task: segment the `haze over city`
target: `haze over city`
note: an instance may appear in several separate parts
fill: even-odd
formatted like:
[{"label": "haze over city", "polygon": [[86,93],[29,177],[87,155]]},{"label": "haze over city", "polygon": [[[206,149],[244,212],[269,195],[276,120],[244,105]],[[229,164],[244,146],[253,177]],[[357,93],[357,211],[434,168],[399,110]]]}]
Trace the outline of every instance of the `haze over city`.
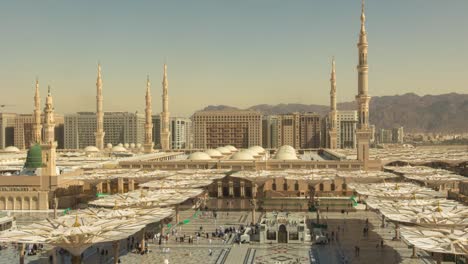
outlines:
[{"label": "haze over city", "polygon": [[[95,111],[96,65],[100,60],[103,70],[104,111],[143,111],[146,75],[150,75],[155,102],[153,108],[159,113],[163,62],[168,63],[169,93],[173,115],[187,116],[209,104],[225,104],[242,108],[261,103],[274,104],[281,103],[328,104],[330,62],[333,55],[337,62],[337,102],[354,100],[356,88],[356,40],[358,35],[360,6],[352,1],[211,1],[136,1],[78,1],[15,1],[1,3],[0,24],[2,59],[0,66],[0,93],[9,95],[0,100],[0,104],[15,103],[4,112],[31,113],[35,78],[38,77],[43,92],[50,83],[54,95],[56,112]],[[398,1],[366,1],[369,37],[369,83],[371,96],[400,94],[414,92],[421,95],[454,92],[465,93],[468,80],[468,30],[467,1]]]}]

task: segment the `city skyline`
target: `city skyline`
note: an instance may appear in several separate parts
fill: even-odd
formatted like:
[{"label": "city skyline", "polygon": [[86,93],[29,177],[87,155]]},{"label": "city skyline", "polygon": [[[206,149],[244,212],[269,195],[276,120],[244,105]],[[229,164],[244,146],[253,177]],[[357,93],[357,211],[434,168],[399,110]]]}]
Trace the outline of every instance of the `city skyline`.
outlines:
[{"label": "city skyline", "polygon": [[[338,1],[322,4],[299,1],[294,5],[260,1],[255,3],[225,4],[203,1],[194,6],[192,10],[181,10],[168,19],[162,10],[177,10],[176,4],[145,3],[133,4],[126,12],[124,3],[108,6],[97,4],[88,9],[78,4],[42,5],[31,3],[31,7],[20,11],[22,3],[4,4],[0,32],[8,39],[0,45],[6,51],[5,60],[11,63],[0,66],[0,90],[16,99],[14,106],[3,108],[2,112],[29,113],[33,111],[34,79],[39,76],[42,99],[46,93],[44,88],[51,84],[57,113],[71,113],[81,111],[95,111],[95,66],[98,61],[102,63],[104,111],[138,111],[143,114],[147,73],[156,84],[161,82],[161,66],[167,61],[171,88],[169,92],[172,113],[177,116],[188,116],[207,105],[225,104],[243,108],[257,104],[298,103],[328,105],[329,87],[329,62],[332,56],[336,57],[338,102],[353,101],[356,89],[356,70],[357,58],[355,53],[360,10],[358,1],[336,5]],[[463,62],[468,59],[466,29],[455,26],[467,20],[461,11],[467,2],[454,1],[449,5],[427,0],[424,6],[400,1],[389,3],[366,1],[370,49],[370,96],[401,94],[412,92],[419,94],[463,93],[468,69]],[[161,85],[154,85],[151,90],[155,98],[161,97]],[[159,99],[152,104],[157,113],[162,107]],[[78,20],[80,12],[87,12],[89,20]],[[446,49],[439,49],[446,38],[452,40]],[[13,18],[19,21],[12,27],[6,27]],[[44,25],[44,38],[37,32]],[[55,19],[61,21],[63,25],[54,24]],[[240,19],[231,13],[243,14]],[[148,16],[154,10],[158,16]],[[64,20],[62,14],[67,14],[69,19]],[[197,20],[187,24],[196,15]],[[122,39],[121,32],[129,35]],[[139,8],[147,4],[148,10]],[[36,41],[31,49],[31,40]]]}]

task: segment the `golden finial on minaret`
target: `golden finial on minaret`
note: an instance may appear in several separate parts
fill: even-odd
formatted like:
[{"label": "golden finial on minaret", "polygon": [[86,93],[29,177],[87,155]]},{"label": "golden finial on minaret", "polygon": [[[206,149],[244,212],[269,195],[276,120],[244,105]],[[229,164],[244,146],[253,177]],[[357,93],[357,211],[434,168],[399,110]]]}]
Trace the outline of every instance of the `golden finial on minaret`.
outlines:
[{"label": "golden finial on minaret", "polygon": [[437,206],[436,211],[440,213],[441,211],[442,213],[442,208],[440,206],[440,202],[438,199],[437,204]]}]

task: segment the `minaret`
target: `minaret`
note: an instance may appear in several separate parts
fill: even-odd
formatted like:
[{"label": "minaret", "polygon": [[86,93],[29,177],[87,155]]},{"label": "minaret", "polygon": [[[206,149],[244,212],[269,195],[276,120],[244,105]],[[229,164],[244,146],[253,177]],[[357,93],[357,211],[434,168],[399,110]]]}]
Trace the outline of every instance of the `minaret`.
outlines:
[{"label": "minaret", "polygon": [[162,85],[163,89],[162,100],[162,111],[160,116],[161,122],[161,128],[160,132],[161,142],[161,147],[163,150],[167,150],[171,149],[170,132],[169,128],[170,124],[170,119],[169,121],[170,116],[168,104],[168,91],[167,70],[167,66],[168,65],[164,64],[164,71]]},{"label": "minaret", "polygon": [[153,149],[153,144],[152,131],[153,127],[152,120],[152,101],[150,89],[151,85],[149,78],[149,76],[147,76],[146,96],[145,97],[146,101],[145,116],[145,138],[144,149],[145,153],[151,153]]},{"label": "minaret", "polygon": [[39,145],[42,141],[42,134],[41,115],[41,111],[40,100],[41,102],[39,91],[39,82],[37,78],[36,80],[36,86],[35,91],[34,102],[33,123],[33,135],[31,144],[39,143]]},{"label": "minaret", "polygon": [[336,149],[337,147],[337,118],[336,97],[336,78],[335,61],[333,57],[332,62],[332,68],[330,82],[331,86],[330,93],[330,111],[329,115],[330,125],[329,129],[330,145],[330,149]]},{"label": "minaret", "polygon": [[41,176],[56,176],[56,150],[57,144],[55,141],[55,132],[54,134],[55,127],[54,112],[53,101],[51,93],[50,86],[48,88],[48,94],[46,98],[46,102],[44,110],[44,124],[43,122],[44,133],[43,144],[41,145],[42,151],[42,159],[45,166],[42,171]]},{"label": "minaret", "polygon": [[96,146],[99,150],[103,150],[104,148],[104,134],[105,136],[103,121],[103,115],[104,117],[103,108],[102,83],[101,72],[101,66],[102,65],[98,64],[98,73],[96,85],[97,90],[96,103],[96,117],[97,123],[95,135],[95,142]]},{"label": "minaret", "polygon": [[369,146],[371,133],[369,127],[369,107],[370,97],[368,94],[368,69],[367,58],[368,48],[367,35],[365,25],[364,0],[362,0],[361,27],[359,41],[357,45],[359,52],[359,63],[357,67],[358,75],[358,95],[355,97],[358,105],[358,115],[359,119],[356,133],[357,143],[357,159],[360,161],[364,161],[364,166],[367,170],[367,162],[369,158]]}]

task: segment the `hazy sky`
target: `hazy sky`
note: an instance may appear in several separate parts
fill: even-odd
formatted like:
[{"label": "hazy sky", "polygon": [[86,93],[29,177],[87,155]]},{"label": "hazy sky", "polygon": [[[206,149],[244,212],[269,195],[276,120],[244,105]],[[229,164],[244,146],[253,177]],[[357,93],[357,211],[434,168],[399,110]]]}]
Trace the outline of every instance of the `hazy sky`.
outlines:
[{"label": "hazy sky", "polygon": [[[329,78],[331,56],[336,55],[337,69],[338,101],[352,101],[357,90],[356,71],[360,8],[360,0],[171,0],[167,1],[89,0],[0,1],[0,104],[12,104],[3,111],[14,112],[31,112],[33,105],[34,79],[39,76],[42,98],[46,95],[47,84],[51,83],[57,112],[95,111],[95,89],[97,61],[102,63],[105,111],[143,111],[146,75],[150,73],[153,97],[153,112],[160,112],[162,65],[166,59],[168,65],[170,108],[172,114],[188,116],[193,112],[209,104],[224,104],[242,107],[263,103],[271,104],[284,103],[329,104]],[[468,0],[366,0],[366,11],[369,46],[369,90],[371,95],[390,95],[414,92],[421,94],[437,94],[451,92],[468,93]]]}]

